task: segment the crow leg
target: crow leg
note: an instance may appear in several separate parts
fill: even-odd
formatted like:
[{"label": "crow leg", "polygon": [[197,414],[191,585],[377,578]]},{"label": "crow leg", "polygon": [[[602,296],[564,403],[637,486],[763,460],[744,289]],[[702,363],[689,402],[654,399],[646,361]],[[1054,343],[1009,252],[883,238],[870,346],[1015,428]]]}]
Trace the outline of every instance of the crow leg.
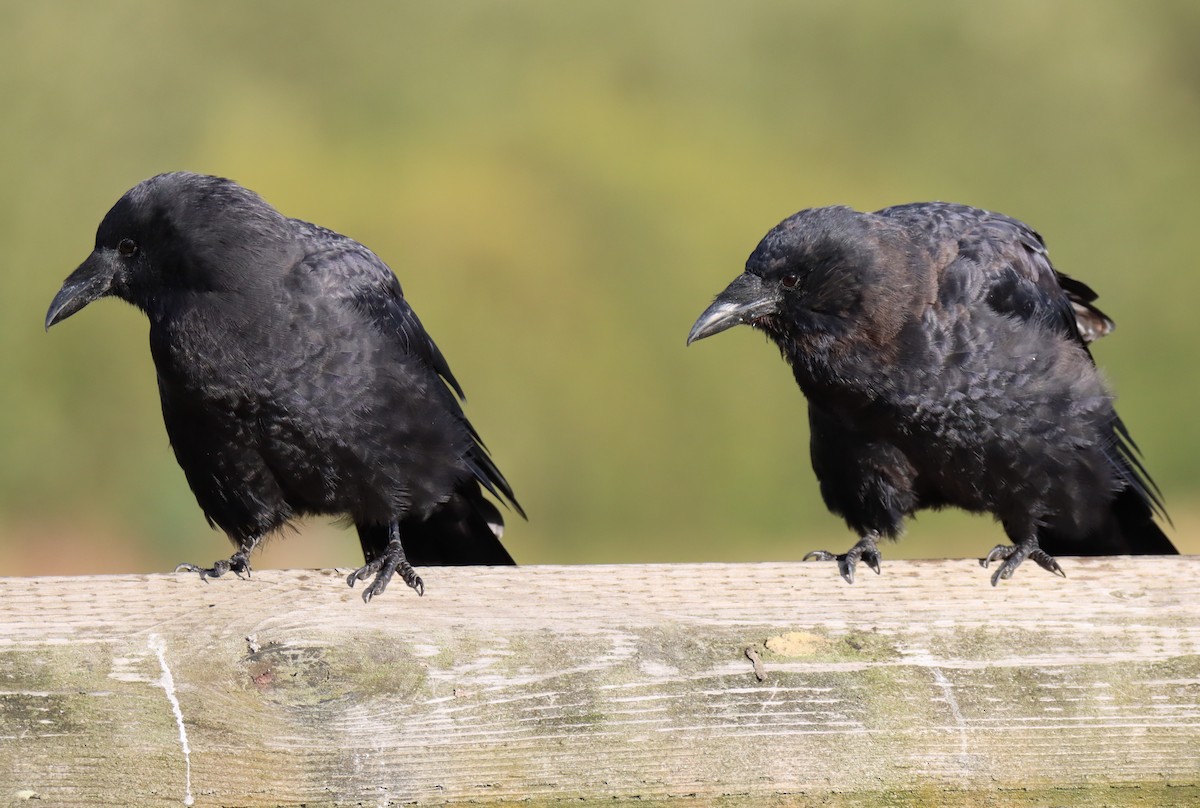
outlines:
[{"label": "crow leg", "polygon": [[363,592],[363,601],[367,602],[384,591],[394,574],[398,572],[407,585],[417,591],[418,595],[423,595],[424,583],[407,560],[401,543],[398,522],[394,519],[389,525],[389,541],[383,552],[349,575],[346,582],[352,588],[356,581],[362,581],[375,574],[375,579]]},{"label": "crow leg", "polygon": [[246,579],[250,577],[251,568],[249,561],[249,556],[258,543],[261,537],[255,537],[239,543],[239,549],[227,560],[218,560],[209,568],[204,568],[194,564],[184,563],[177,566],[174,572],[191,572],[198,573],[203,580],[220,577],[229,572],[233,572],[237,577],[242,578],[244,572]]},{"label": "crow leg", "polygon": [[1040,548],[1035,534],[1012,545],[998,545],[991,550],[986,557],[980,560],[981,566],[986,569],[992,562],[1002,560],[1003,562],[991,576],[991,582],[994,587],[1002,580],[1009,579],[1017,567],[1028,558],[1049,572],[1066,577],[1056,560]]},{"label": "crow leg", "polygon": [[881,555],[877,547],[878,533],[869,533],[861,538],[856,544],[845,553],[841,554],[835,554],[822,550],[810,552],[804,556],[804,560],[837,561],[840,575],[851,585],[854,581],[855,569],[860,560],[864,561],[876,574],[880,573]]}]

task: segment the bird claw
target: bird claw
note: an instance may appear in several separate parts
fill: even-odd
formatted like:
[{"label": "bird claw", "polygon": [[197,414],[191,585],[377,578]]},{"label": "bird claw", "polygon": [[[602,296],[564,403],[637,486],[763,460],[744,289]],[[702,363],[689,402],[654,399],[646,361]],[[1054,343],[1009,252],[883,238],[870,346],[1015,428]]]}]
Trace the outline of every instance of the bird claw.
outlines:
[{"label": "bird claw", "polygon": [[1067,577],[1061,567],[1055,559],[1047,553],[1039,548],[1039,549],[1030,554],[1029,558],[1047,571],[1064,578]]},{"label": "bird claw", "polygon": [[241,580],[245,572],[245,578],[250,578],[251,567],[246,556],[243,552],[237,552],[227,560],[223,559],[215,561],[212,567],[206,568],[190,563],[181,563],[175,568],[175,572],[189,572],[198,573],[201,579],[206,581],[210,578],[217,578],[231,571]]},{"label": "bird claw", "polygon": [[380,559],[375,559],[354,571],[349,574],[347,578],[347,585],[352,589],[355,585],[356,581],[360,581],[364,580],[377,572],[381,565]]},{"label": "bird claw", "polygon": [[828,561],[837,560],[838,556],[828,551],[822,550],[816,550],[808,553],[803,557],[803,561],[815,560],[822,561]]},{"label": "bird claw", "polygon": [[1065,578],[1065,573],[1055,559],[1039,547],[1036,539],[1012,545],[996,545],[980,563],[986,570],[993,561],[1004,560],[991,577],[991,584],[996,587],[1001,580],[1008,580],[1019,565],[1028,558],[1047,571]]},{"label": "bird claw", "polygon": [[394,573],[398,572],[402,580],[420,596],[424,595],[424,582],[405,558],[397,543],[396,550],[391,543],[382,556],[374,559],[347,576],[347,585],[353,589],[356,581],[362,581],[374,575],[376,579],[363,591],[362,598],[367,603],[385,590]]},{"label": "bird claw", "polygon": [[857,564],[860,560],[866,563],[877,575],[881,573],[881,556],[874,538],[870,537],[864,537],[844,554],[835,554],[824,550],[812,551],[804,556],[802,560],[837,561],[840,574],[849,584],[853,584]]}]

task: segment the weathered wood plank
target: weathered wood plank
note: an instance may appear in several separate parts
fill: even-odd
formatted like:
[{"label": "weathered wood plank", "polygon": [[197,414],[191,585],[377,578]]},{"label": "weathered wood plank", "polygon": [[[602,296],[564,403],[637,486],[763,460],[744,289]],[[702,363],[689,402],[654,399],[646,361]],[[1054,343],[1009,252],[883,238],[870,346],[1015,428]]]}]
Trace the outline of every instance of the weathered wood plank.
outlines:
[{"label": "weathered wood plank", "polygon": [[[682,565],[429,569],[424,599],[398,585],[368,606],[331,571],[263,571],[247,582],[226,578],[206,584],[189,575],[0,579],[0,804],[36,795],[48,805],[166,805],[184,802],[188,772],[196,805],[319,805],[640,799],[642,805],[1036,805],[1191,804],[1200,792],[1200,558],[1066,560],[1066,581],[1029,567],[995,590],[973,561],[888,562],[881,577],[866,574],[851,588],[826,564]],[[762,663],[760,682],[746,648]],[[182,752],[180,717],[190,753]]]}]

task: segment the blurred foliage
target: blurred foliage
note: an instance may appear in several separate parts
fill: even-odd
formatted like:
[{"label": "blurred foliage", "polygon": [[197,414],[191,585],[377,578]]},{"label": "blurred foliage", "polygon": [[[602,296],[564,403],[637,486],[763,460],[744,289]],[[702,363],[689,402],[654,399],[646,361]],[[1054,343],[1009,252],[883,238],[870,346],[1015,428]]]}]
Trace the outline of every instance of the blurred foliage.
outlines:
[{"label": "blurred foliage", "polygon": [[[0,574],[158,570],[228,554],[224,539],[207,528],[169,449],[159,414],[144,317],[120,303],[105,300],[46,335],[41,319],[62,278],[88,253],[97,223],[123,191],[148,175],[182,168],[233,177],[289,214],[321,223],[367,243],[393,267],[469,393],[468,411],[532,517],[506,534],[520,562],[796,559],[813,547],[846,548],[854,538],[823,508],[808,462],[805,405],[775,350],[746,328],[684,350],[686,330],[771,225],[800,208],[841,202],[863,209],[928,198],[967,202],[1025,218],[1046,236],[1058,267],[1092,284],[1120,328],[1095,351],[1121,396],[1121,408],[1170,504],[1181,548],[1200,552],[1200,420],[1192,414],[1200,387],[1193,228],[1200,215],[1200,6],[1192,2],[735,2],[185,3],[149,1],[0,4],[0,89],[3,99],[0,223],[7,254],[0,280],[0,446]],[[924,515],[890,556],[978,556],[1003,536],[989,520],[958,514]],[[357,540],[317,520],[271,548],[258,565],[359,564]]]}]

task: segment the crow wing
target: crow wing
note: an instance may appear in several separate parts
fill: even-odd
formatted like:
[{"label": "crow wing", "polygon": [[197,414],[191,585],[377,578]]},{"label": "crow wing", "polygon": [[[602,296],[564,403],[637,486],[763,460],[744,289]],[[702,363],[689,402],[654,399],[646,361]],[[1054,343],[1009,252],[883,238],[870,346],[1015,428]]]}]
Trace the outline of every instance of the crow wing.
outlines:
[{"label": "crow wing", "polygon": [[[1020,220],[970,206],[945,203],[915,203],[883,209],[875,214],[902,224],[919,243],[923,238],[932,252],[953,256],[942,269],[939,284],[943,295],[954,288],[978,287],[985,303],[996,312],[1030,322],[1038,322],[1080,345],[1091,359],[1087,344],[1114,330],[1114,322],[1093,304],[1098,296],[1089,286],[1053,269],[1042,236]],[[1113,412],[1109,458],[1122,477],[1152,511],[1167,519],[1160,491],[1139,459],[1140,451],[1120,418]]]},{"label": "crow wing", "polygon": [[1036,231],[1017,219],[969,206],[944,203],[914,203],[879,210],[876,215],[901,223],[916,237],[922,237],[929,243],[952,247],[956,257],[947,271],[970,271],[974,282],[986,286],[986,303],[996,311],[1026,320],[1042,322],[1062,334],[1085,345],[1111,332],[1115,326],[1112,320],[1093,304],[1098,295],[1085,284],[1057,271],[1050,262],[1044,241]]},{"label": "crow wing", "polygon": [[300,236],[307,246],[306,255],[298,269],[319,272],[323,277],[324,292],[360,314],[388,339],[394,340],[403,352],[416,357],[447,386],[437,385],[443,392],[443,403],[461,422],[471,436],[474,445],[465,458],[477,481],[494,496],[508,504],[524,518],[525,513],[517,501],[511,487],[491,458],[481,438],[464,413],[460,403],[466,397],[443,355],[405,298],[397,277],[373,251],[354,240],[320,226],[298,220],[293,220]]}]

